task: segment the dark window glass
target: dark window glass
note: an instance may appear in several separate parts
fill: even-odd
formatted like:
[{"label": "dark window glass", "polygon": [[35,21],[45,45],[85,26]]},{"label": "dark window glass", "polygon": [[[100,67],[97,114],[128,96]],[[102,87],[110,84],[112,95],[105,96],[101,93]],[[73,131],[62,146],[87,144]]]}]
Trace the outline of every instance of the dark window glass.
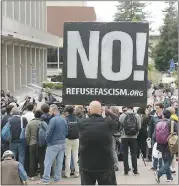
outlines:
[{"label": "dark window glass", "polygon": [[63,62],[63,48],[59,48],[59,62]]},{"label": "dark window glass", "polygon": [[47,57],[47,61],[50,62],[57,62],[57,48],[49,48],[48,50]]},{"label": "dark window glass", "polygon": [[58,64],[56,63],[57,64],[53,64],[47,63],[47,68],[51,68],[56,69],[58,68]]}]

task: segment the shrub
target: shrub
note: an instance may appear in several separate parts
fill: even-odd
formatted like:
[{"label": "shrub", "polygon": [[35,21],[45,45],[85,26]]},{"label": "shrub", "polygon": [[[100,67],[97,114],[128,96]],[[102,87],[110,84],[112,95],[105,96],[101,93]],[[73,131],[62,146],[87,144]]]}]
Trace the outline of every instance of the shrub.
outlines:
[{"label": "shrub", "polygon": [[43,88],[57,89],[62,89],[63,88],[63,84],[62,83],[50,82],[43,82]]}]

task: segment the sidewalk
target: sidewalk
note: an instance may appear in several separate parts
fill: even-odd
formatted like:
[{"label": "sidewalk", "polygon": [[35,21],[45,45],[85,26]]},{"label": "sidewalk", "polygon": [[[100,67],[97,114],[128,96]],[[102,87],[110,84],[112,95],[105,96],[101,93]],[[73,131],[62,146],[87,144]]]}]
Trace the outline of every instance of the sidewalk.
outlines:
[{"label": "sidewalk", "polygon": [[[118,185],[124,185],[128,184],[135,185],[143,184],[150,185],[159,185],[159,184],[156,183],[154,175],[154,172],[150,170],[151,166],[151,163],[146,162],[147,165],[146,168],[141,158],[139,161],[138,159],[138,168],[140,175],[136,176],[135,177],[131,171],[129,174],[129,176],[124,176],[123,173],[123,162],[120,162],[120,169],[117,173],[116,171],[116,176]],[[79,185],[80,183],[80,178],[76,178],[70,177],[72,178],[66,179],[62,178],[62,181],[58,183],[54,184],[55,185],[68,185],[75,184]],[[174,180],[172,182],[168,183],[166,182],[166,178],[164,175],[161,179],[160,185],[173,185],[177,185],[178,183],[178,169],[176,175],[173,175]],[[37,183],[35,182],[34,182],[31,181],[28,183],[32,185]],[[178,163],[177,161],[177,165],[178,167]],[[129,165],[131,164],[130,162]],[[53,186],[53,183],[52,184]]]}]

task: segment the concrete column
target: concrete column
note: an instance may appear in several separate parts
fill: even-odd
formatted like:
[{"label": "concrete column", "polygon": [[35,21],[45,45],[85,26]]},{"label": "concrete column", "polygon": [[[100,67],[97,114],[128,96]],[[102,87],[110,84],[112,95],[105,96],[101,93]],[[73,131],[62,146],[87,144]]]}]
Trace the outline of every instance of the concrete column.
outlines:
[{"label": "concrete column", "polygon": [[43,81],[45,81],[45,71],[44,73],[45,66],[44,64],[45,58],[44,54],[45,56],[44,48],[42,48],[42,54],[43,66]]},{"label": "concrete column", "polygon": [[39,50],[41,49],[37,48],[36,49],[36,75],[37,79],[36,77],[36,82],[39,86],[40,82],[40,59]]},{"label": "concrete column", "polygon": [[59,53],[59,46],[57,49],[57,56],[58,68],[58,70],[60,66],[59,61],[59,56],[60,58]]},{"label": "concrete column", "polygon": [[44,28],[46,32],[47,30],[47,10],[46,1],[44,1]]},{"label": "concrete column", "polygon": [[19,21],[20,19],[20,10],[19,12],[20,8],[20,1],[14,1],[14,19]]},{"label": "concrete column", "polygon": [[14,15],[13,4],[15,3],[12,1],[6,1],[6,16],[7,16],[13,19]]},{"label": "concrete column", "polygon": [[[31,13],[32,15],[32,8],[31,10],[32,6],[31,4],[32,2],[30,0],[29,5],[29,18],[30,26],[32,26],[32,18]],[[27,11],[26,13],[28,13]],[[27,16],[26,15],[26,17],[27,17]]]},{"label": "concrete column", "polygon": [[8,45],[7,48],[7,57],[8,73],[8,90],[12,91],[10,92],[15,92],[15,74],[14,59],[14,45],[12,44],[13,45]]},{"label": "concrete column", "polygon": [[32,84],[36,84],[37,80],[37,76],[36,67],[36,48],[32,48],[32,73],[31,71],[32,75]]},{"label": "concrete column", "polygon": [[43,30],[43,1],[40,1],[40,29]]},{"label": "concrete column", "polygon": [[31,26],[34,27],[35,27],[36,21],[36,14],[35,1],[31,1]]},{"label": "concrete column", "polygon": [[19,46],[14,46],[14,62],[15,66],[14,64],[15,68],[15,86],[16,90],[19,90],[21,87],[21,47]]},{"label": "concrete column", "polygon": [[30,47],[26,47],[26,53],[27,67],[27,84],[32,84],[32,48]]},{"label": "concrete column", "polygon": [[2,70],[1,69],[2,74],[1,78],[2,86],[2,90],[6,90],[4,91],[8,90],[8,83],[7,68],[8,68],[7,65],[7,47],[6,43],[4,44],[2,44],[2,54],[1,52],[2,58],[2,62],[1,66]]},{"label": "concrete column", "polygon": [[36,5],[36,28],[39,29],[39,1],[35,1]]},{"label": "concrete column", "polygon": [[21,47],[21,78],[22,76],[21,80],[21,84],[23,85],[27,85],[27,60],[26,47]]},{"label": "concrete column", "polygon": [[40,49],[40,60],[41,68],[40,66],[41,75],[41,79],[40,77],[42,83],[44,80],[44,62],[43,58],[44,60],[43,55],[43,49]]},{"label": "concrete column", "polygon": [[7,2],[5,1],[1,1],[2,5],[2,16],[6,16],[7,11],[6,6],[7,8],[6,4],[7,6]]},{"label": "concrete column", "polygon": [[48,80],[47,79],[47,49],[45,47],[44,52],[44,81]]},{"label": "concrete column", "polygon": [[20,22],[23,24],[25,24],[26,15],[25,8],[25,1],[20,1]]}]

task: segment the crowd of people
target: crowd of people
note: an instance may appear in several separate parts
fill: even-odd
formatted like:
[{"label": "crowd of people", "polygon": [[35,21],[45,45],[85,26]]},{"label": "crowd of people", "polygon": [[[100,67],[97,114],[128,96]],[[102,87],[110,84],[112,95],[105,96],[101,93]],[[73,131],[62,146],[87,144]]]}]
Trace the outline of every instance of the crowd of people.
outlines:
[{"label": "crowd of people", "polygon": [[[152,104],[145,107],[138,108],[136,113],[132,105],[122,106],[122,111],[116,106],[102,106],[101,102],[95,101],[91,102],[88,107],[80,106],[67,106],[60,108],[55,104],[47,102],[43,103],[40,109],[37,109],[35,102],[29,99],[23,110],[18,108],[20,107],[10,95],[11,99],[1,111],[1,148],[2,184],[11,185],[27,184],[28,180],[35,181],[39,184],[47,184],[60,182],[62,177],[67,179],[71,177],[77,178],[80,176],[82,185],[95,185],[96,181],[101,185],[117,185],[115,171],[119,171],[119,160],[123,161],[124,169],[124,175],[128,176],[130,170],[135,175],[139,175],[137,160],[141,155],[144,162],[151,162],[152,166],[150,169],[154,171],[156,180],[159,184],[162,175],[166,174],[167,182],[173,181],[173,176],[176,172],[175,168],[178,150],[173,150],[173,146],[177,144],[178,120],[178,103],[177,99],[173,99],[171,92],[161,87],[159,89],[164,93],[162,98],[156,96],[154,91],[152,95]],[[170,147],[169,139],[174,136],[176,140],[172,147]],[[131,168],[128,162],[129,148],[132,164]],[[165,139],[161,138],[165,135]],[[7,95],[4,94],[4,99]],[[37,180],[40,176],[40,181]]]}]

